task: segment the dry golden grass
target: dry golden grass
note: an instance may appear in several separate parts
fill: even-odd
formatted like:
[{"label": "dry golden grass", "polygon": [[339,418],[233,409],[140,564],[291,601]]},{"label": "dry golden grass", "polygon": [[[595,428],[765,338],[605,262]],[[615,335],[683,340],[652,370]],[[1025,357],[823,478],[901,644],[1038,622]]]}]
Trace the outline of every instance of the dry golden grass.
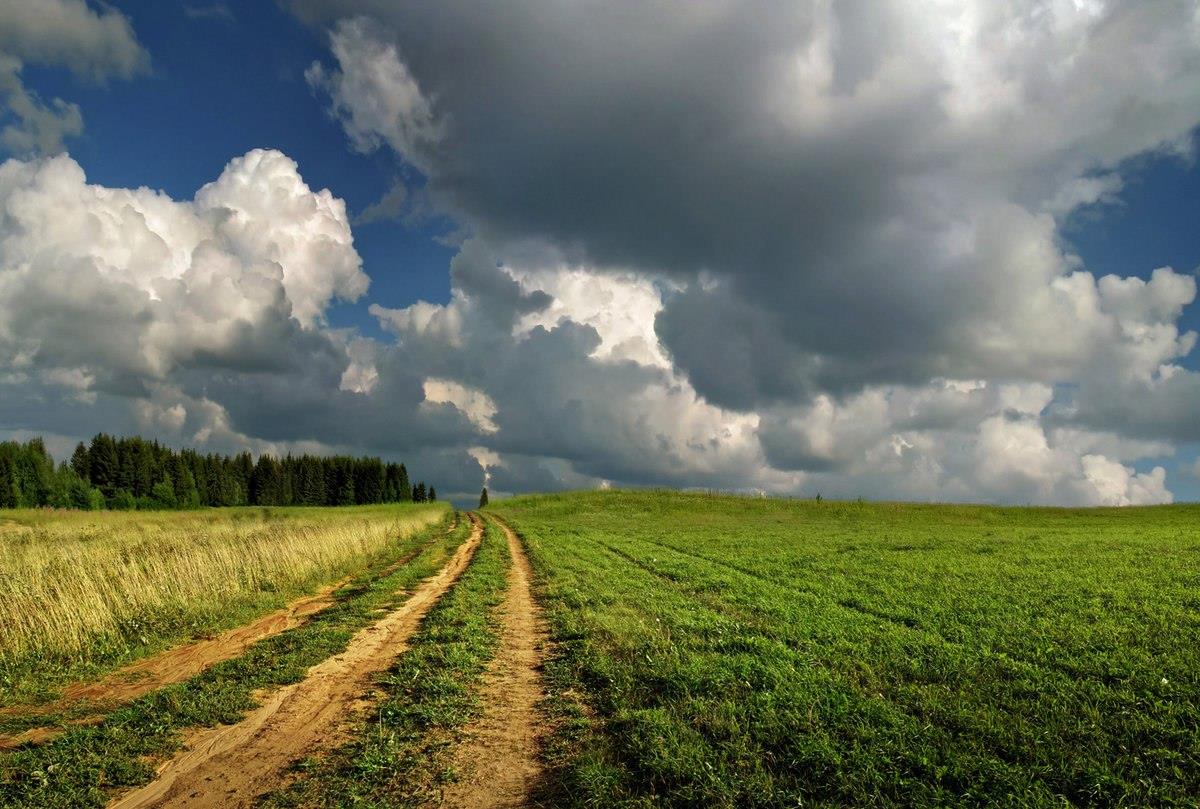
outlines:
[{"label": "dry golden grass", "polygon": [[75,512],[11,511],[0,514],[0,668],[27,667],[32,661],[71,666],[122,654],[129,645],[146,644],[227,622],[233,616],[269,608],[275,602],[352,572],[393,544],[442,519],[448,511],[444,504],[339,508],[224,509],[189,512]]}]

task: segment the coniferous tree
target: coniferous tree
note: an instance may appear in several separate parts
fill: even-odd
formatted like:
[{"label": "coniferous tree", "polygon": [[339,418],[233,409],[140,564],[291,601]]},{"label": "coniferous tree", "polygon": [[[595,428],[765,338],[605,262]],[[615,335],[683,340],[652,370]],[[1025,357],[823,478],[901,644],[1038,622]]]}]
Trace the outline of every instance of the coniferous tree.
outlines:
[{"label": "coniferous tree", "polygon": [[482,489],[480,498],[479,503],[479,508],[482,509],[488,505],[488,491],[485,485]]},{"label": "coniferous tree", "polygon": [[89,452],[89,470],[90,480],[93,486],[97,487],[106,498],[114,497],[118,484],[119,459],[117,454],[115,441],[108,435],[101,433],[93,438]]},{"label": "coniferous tree", "polygon": [[90,479],[90,468],[89,453],[87,447],[80,441],[76,447],[73,453],[70,464],[73,471],[82,479],[86,481]]},{"label": "coniferous tree", "polygon": [[282,459],[266,454],[255,460],[247,451],[236,456],[202,455],[191,449],[178,450],[136,436],[117,438],[99,432],[87,447],[80,442],[68,462],[56,465],[41,439],[20,442],[0,442],[0,507],[115,508],[189,508],[238,505],[342,505],[437,501],[436,489],[422,482],[411,486],[405,465],[370,457],[289,455]]},{"label": "coniferous tree", "polygon": [[11,461],[5,454],[0,453],[0,508],[16,508],[19,504],[19,495]]},{"label": "coniferous tree", "polygon": [[412,500],[412,489],[406,467],[402,462],[399,467],[397,485],[398,490],[400,497],[400,501],[407,502]]}]

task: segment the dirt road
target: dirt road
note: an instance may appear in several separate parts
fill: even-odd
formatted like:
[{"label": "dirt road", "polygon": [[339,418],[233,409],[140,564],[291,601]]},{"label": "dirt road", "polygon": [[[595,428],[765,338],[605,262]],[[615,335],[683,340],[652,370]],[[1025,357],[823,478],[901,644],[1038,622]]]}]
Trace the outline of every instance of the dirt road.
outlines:
[{"label": "dirt road", "polygon": [[501,645],[485,676],[481,699],[484,709],[483,715],[466,728],[466,738],[454,754],[454,767],[460,779],[444,790],[441,806],[471,808],[528,806],[531,792],[542,774],[539,753],[540,746],[550,729],[537,707],[544,695],[541,677],[541,669],[548,639],[546,627],[531,591],[532,569],[519,539],[508,526],[492,518],[505,531],[512,560],[508,578],[508,590],[502,609]]},{"label": "dirt road", "polygon": [[269,693],[257,709],[237,724],[202,730],[189,739],[184,751],[164,765],[153,782],[110,803],[111,809],[132,809],[136,807],[235,807],[253,805],[257,796],[284,785],[286,768],[297,760],[332,747],[342,740],[345,720],[361,702],[375,674],[388,668],[404,649],[423,617],[466,569],[482,537],[482,525],[474,516],[472,533],[442,570],[416,588],[404,604],[354,636],[345,651],[312,667],[303,681]]},{"label": "dirt road", "polygon": [[[111,709],[171,684],[182,682],[221,662],[240,656],[255,643],[301,625],[314,615],[332,605],[336,591],[351,580],[349,576],[249,623],[226,631],[215,636],[169,649],[122,668],[98,680],[74,683],[64,688],[60,697],[52,701],[35,705],[14,705],[0,708],[0,715],[41,716],[63,712],[87,703],[88,715],[71,721],[72,726],[100,722]],[[65,732],[64,726],[34,727],[17,734],[0,734],[0,752],[24,745],[46,743]],[[379,575],[386,576],[408,563],[435,540],[431,539],[394,562]],[[458,526],[456,517],[447,530],[451,532]]]}]

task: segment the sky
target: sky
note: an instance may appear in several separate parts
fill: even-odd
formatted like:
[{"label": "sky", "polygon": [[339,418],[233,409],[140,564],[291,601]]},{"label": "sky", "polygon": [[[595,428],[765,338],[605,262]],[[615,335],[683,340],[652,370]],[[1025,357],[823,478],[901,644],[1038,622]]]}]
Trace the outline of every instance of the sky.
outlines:
[{"label": "sky", "polygon": [[485,482],[494,494],[610,486],[709,488],[785,496],[1125,506],[1200,499],[1200,309],[1194,304],[1200,256],[1200,2],[1085,0],[830,0],[742,5],[731,0],[488,4],[313,0],[221,2],[0,0],[0,439],[43,435],[58,455],[102,429],[220,452],[352,451],[402,460],[441,491],[467,503]]}]

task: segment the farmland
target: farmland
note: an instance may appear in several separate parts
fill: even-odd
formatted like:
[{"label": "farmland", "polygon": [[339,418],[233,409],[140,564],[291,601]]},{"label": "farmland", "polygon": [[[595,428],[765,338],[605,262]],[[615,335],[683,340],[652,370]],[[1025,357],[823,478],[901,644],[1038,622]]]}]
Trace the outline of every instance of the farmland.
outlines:
[{"label": "farmland", "polygon": [[[1191,805],[1200,790],[1200,506],[1075,510],[773,500],[648,491],[521,496],[464,515],[435,504],[357,508],[219,510],[173,514],[7,512],[5,560],[50,595],[66,588],[68,564],[44,561],[53,552],[87,559],[88,574],[111,590],[163,592],[129,607],[128,619],[158,629],[143,649],[131,633],[81,623],[70,633],[14,633],[4,642],[13,681],[0,708],[0,804],[8,806],[163,806],[217,803],[233,806],[678,806]],[[165,585],[197,567],[196,548],[208,548],[238,586],[206,602],[201,586],[182,595]],[[221,643],[225,652],[192,670],[154,664]],[[131,662],[142,674],[119,699],[96,699]],[[40,652],[59,662],[42,675],[30,661]],[[169,617],[190,603],[192,630]],[[93,685],[74,692],[67,673]],[[9,610],[8,631],[27,613]]]},{"label": "farmland", "polygon": [[548,669],[562,723],[551,750],[561,802],[597,805],[1036,805],[1191,804],[1200,786],[1200,507],[1077,510],[796,502],[659,493],[583,494],[516,498],[492,506],[521,532],[542,582],[542,595],[560,650]]},{"label": "farmland", "polygon": [[314,508],[237,508],[198,512],[78,512],[22,510],[0,512],[0,695],[8,699],[35,696],[45,685],[113,667],[191,636],[233,626],[280,606],[292,598],[354,572],[400,541],[407,541],[449,513],[445,506],[423,504],[407,506],[375,506],[333,510]]}]

